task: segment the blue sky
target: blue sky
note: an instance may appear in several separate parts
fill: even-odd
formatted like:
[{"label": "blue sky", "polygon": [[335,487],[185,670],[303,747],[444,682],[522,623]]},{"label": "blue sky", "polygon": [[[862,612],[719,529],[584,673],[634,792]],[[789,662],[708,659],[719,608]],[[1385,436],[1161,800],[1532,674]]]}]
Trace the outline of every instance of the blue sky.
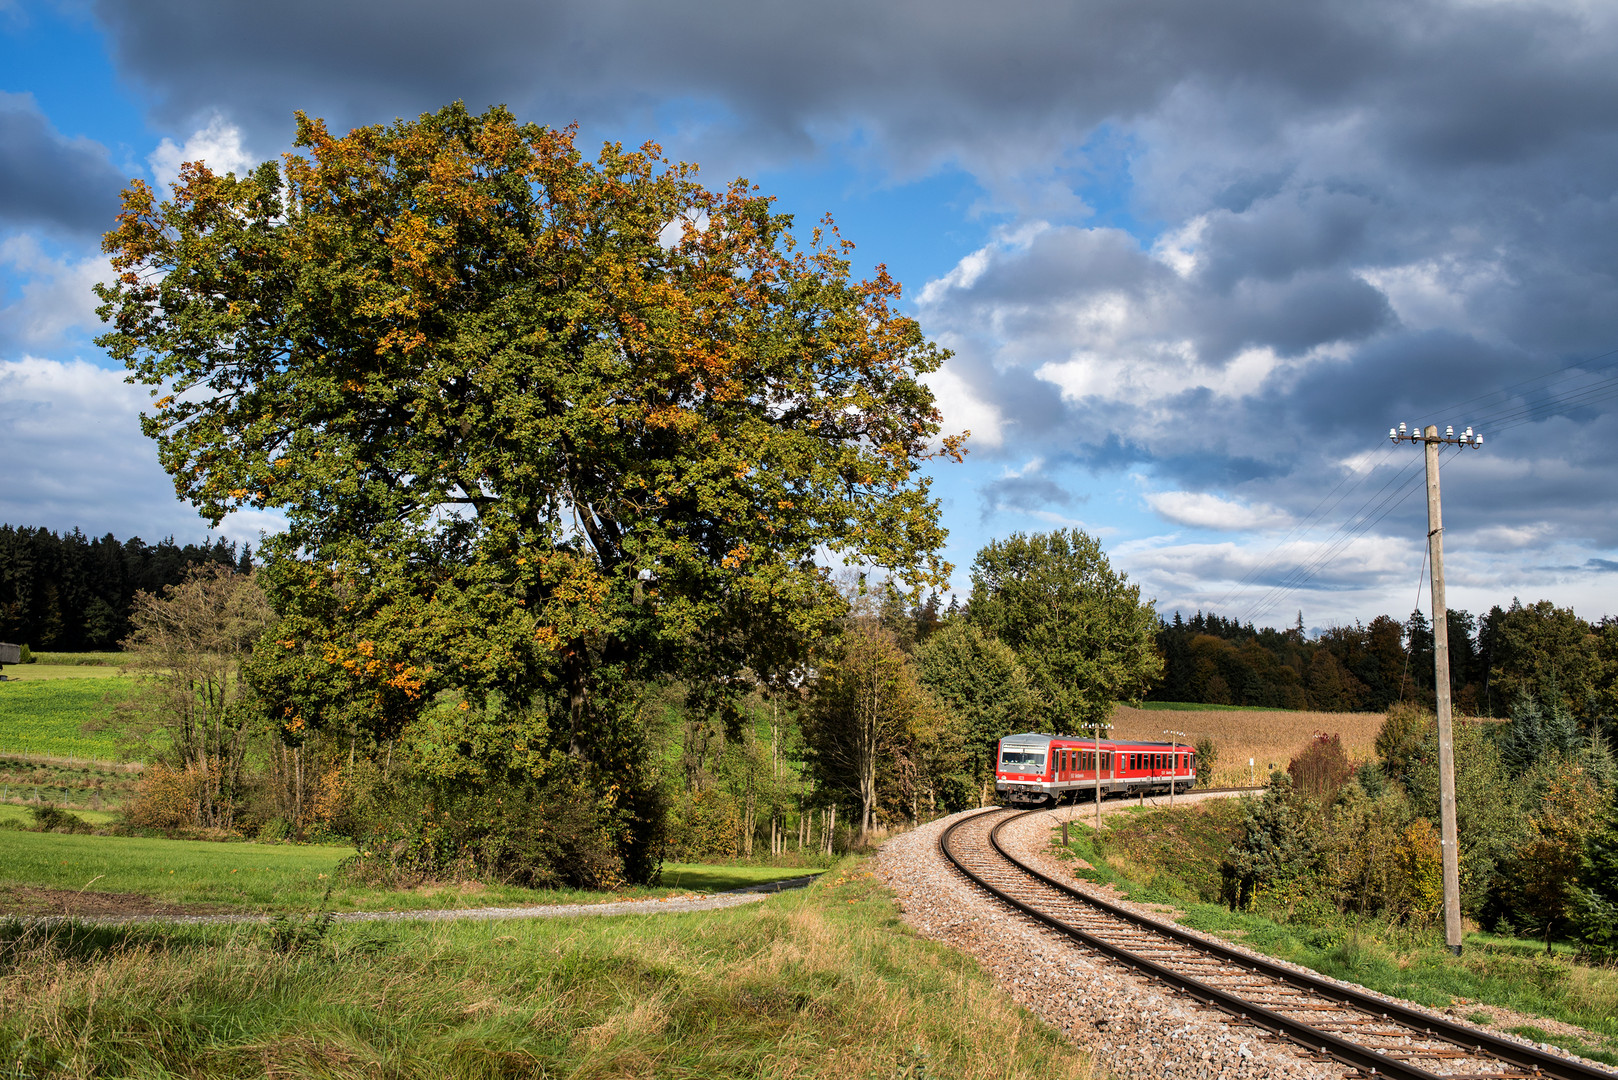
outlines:
[{"label": "blue sky", "polygon": [[[961,592],[974,551],[991,538],[1072,525],[1092,531],[1162,610],[1208,608],[1264,623],[1320,626],[1409,611],[1416,599],[1425,524],[1413,449],[1388,445],[1386,429],[1402,420],[1479,426],[1487,444],[1445,463],[1446,549],[1453,606],[1549,598],[1598,619],[1618,606],[1618,12],[1606,4],[1404,0],[1020,0],[990,7],[958,0],[772,6],[721,0],[662,6],[618,0],[205,3],[200,0],[0,0],[0,522],[197,539],[205,524],[175,498],[136,424],[145,393],[125,385],[97,349],[91,284],[107,272],[97,245],[128,177],[161,181],[189,158],[237,169],[284,151],[296,108],[344,127],[413,115],[460,98],[474,108],[506,102],[526,121],[581,124],[581,142],[658,140],[715,184],[745,174],[806,224],[831,211],[864,265],[883,261],[905,285],[908,310],[957,355],[931,381],[951,429],[972,429],[968,462],[934,469]],[[222,529],[251,541],[274,518],[239,514]]]}]

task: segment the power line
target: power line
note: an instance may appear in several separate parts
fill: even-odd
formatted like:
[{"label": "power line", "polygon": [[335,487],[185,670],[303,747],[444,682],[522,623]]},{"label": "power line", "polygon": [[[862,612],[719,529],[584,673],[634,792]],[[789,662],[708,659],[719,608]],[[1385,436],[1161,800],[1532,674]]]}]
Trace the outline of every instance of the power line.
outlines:
[{"label": "power line", "polygon": [[[1421,417],[1416,426],[1474,405],[1473,424],[1488,429],[1491,437],[1563,413],[1618,398],[1618,348],[1467,399],[1436,413]],[[1248,604],[1236,621],[1251,622],[1268,614],[1285,598],[1315,579],[1340,554],[1401,506],[1416,489],[1408,483],[1420,469],[1414,465],[1398,470],[1329,533],[1315,554],[1297,565]],[[1387,461],[1389,450],[1385,444],[1357,473],[1343,477],[1217,603],[1223,607],[1282,561],[1281,552],[1296,538],[1324,520],[1369,485]],[[1537,401],[1522,400],[1537,395],[1547,395]]]},{"label": "power line", "polygon": [[1242,618],[1250,622],[1262,617],[1274,609],[1283,598],[1299,590],[1318,575],[1355,541],[1369,532],[1408,499],[1415,489],[1408,482],[1420,471],[1419,465],[1403,468],[1391,478],[1343,525],[1331,534],[1313,557],[1298,566],[1250,606]]}]

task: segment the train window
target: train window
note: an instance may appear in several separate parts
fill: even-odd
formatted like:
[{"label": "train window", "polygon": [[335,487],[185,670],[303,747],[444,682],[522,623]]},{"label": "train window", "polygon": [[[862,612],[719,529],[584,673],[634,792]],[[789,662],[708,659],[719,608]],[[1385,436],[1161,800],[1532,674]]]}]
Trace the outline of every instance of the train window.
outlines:
[{"label": "train window", "polygon": [[1001,771],[1032,773],[1040,773],[1044,772],[1045,757],[1042,752],[1034,750],[1006,749],[1001,754]]}]

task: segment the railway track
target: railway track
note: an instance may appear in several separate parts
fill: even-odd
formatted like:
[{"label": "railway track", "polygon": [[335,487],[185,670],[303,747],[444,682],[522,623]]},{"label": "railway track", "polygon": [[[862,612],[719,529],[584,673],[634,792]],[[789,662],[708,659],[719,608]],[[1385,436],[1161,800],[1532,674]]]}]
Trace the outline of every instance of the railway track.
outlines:
[{"label": "railway track", "polygon": [[996,810],[961,819],[940,834],[940,851],[962,874],[996,898],[1091,951],[1277,1037],[1288,1039],[1310,1055],[1333,1059],[1366,1075],[1404,1080],[1503,1080],[1507,1078],[1573,1080],[1618,1080],[1617,1073],[1467,1027],[1219,945],[1081,893],[1015,858],[1002,845],[998,834],[1006,824],[1031,812]]}]

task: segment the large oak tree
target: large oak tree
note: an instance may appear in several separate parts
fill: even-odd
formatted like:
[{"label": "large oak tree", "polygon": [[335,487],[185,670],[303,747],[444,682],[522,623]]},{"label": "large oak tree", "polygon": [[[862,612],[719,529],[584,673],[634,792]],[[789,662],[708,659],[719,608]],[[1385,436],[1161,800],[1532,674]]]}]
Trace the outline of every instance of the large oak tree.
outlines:
[{"label": "large oak tree", "polygon": [[842,610],[817,559],[828,554],[889,569],[916,588],[943,580],[942,531],[919,464],[937,454],[960,455],[920,380],[946,356],[893,308],[900,289],[881,267],[870,281],[851,279],[848,246],[827,222],[800,248],[785,217],[744,181],[709,191],[691,166],[608,144],[593,163],[575,150],[572,131],[519,124],[501,107],[474,116],[461,106],[335,138],[320,121],[298,115],[296,153],[239,178],[188,164],[166,202],[136,180],[105,246],[119,277],[99,290],[111,329],[98,341],[158,397],[143,422],[179,492],[213,522],[238,507],[280,509],[289,527],[270,549],[266,577],[286,621],[283,723],[320,724],[331,708],[375,732],[396,732],[445,687],[481,701],[556,700],[557,742],[588,757],[596,710],[619,680],[678,673],[700,686],[723,686],[745,667],[764,674],[786,667]]}]

